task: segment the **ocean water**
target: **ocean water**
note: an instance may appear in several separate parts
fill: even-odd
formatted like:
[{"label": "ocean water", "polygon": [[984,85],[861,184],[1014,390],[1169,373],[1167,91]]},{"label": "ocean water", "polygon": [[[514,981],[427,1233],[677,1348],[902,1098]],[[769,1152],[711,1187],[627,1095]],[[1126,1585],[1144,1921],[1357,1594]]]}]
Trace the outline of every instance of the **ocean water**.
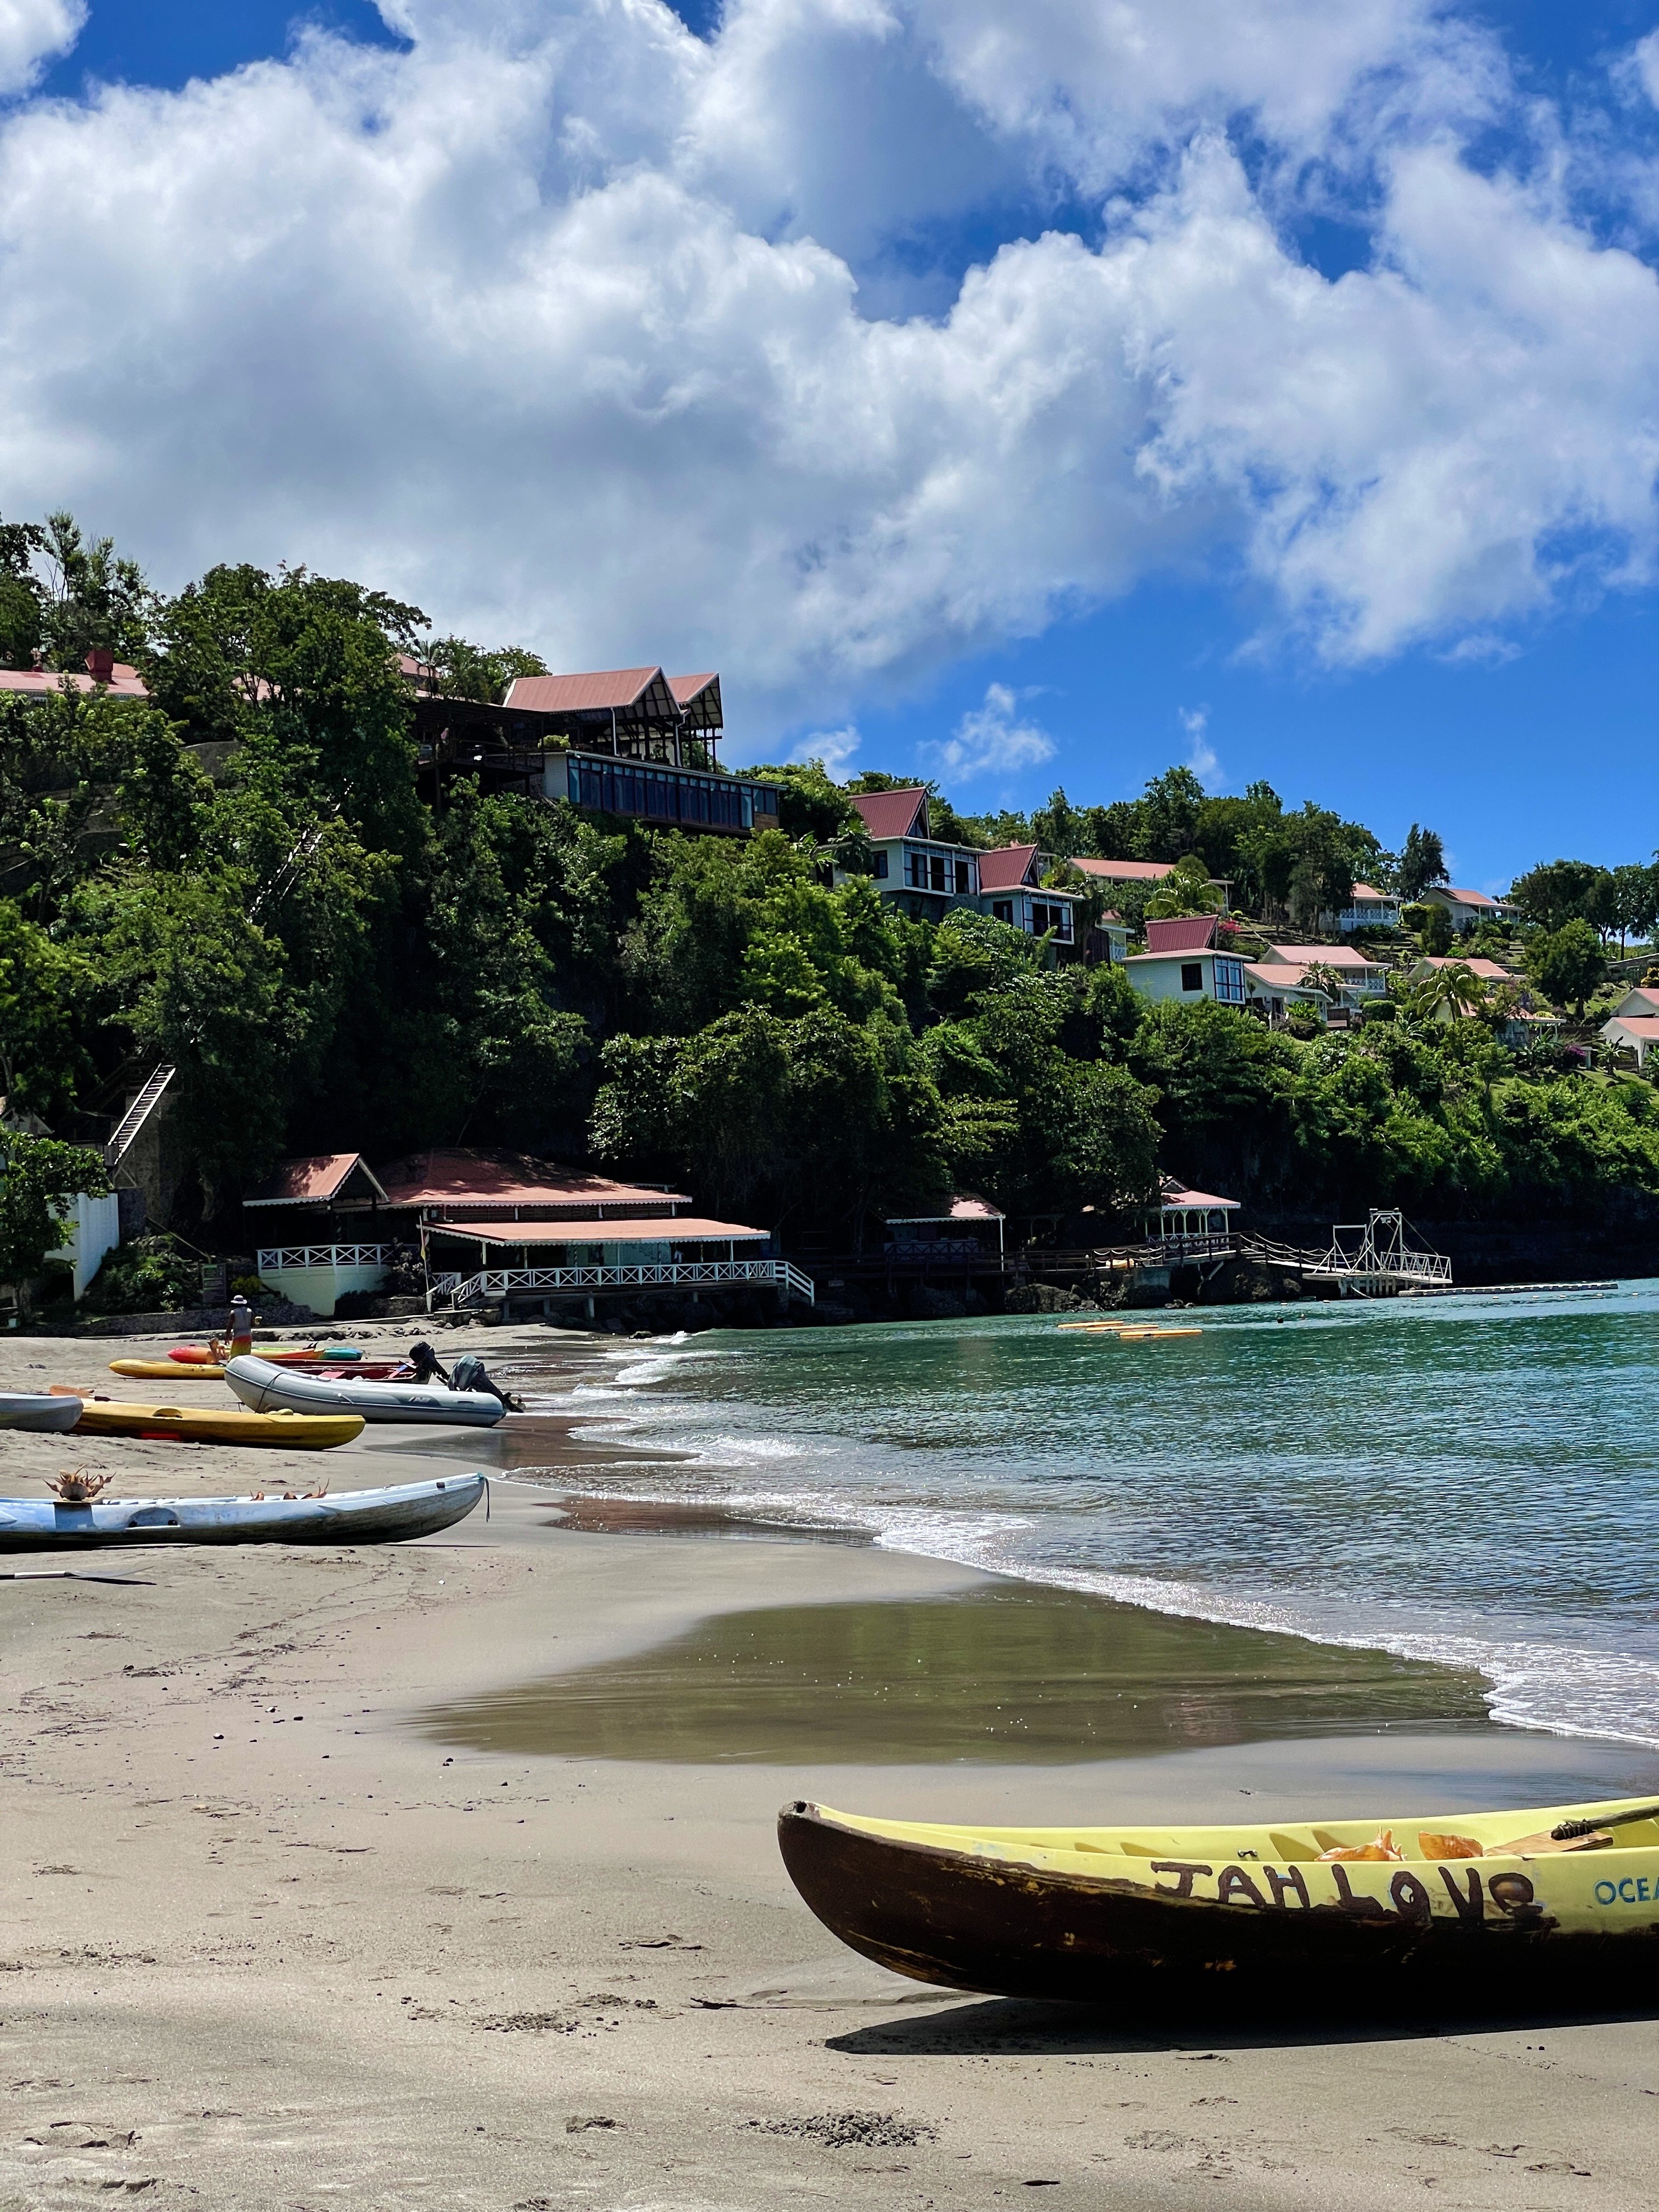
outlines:
[{"label": "ocean water", "polygon": [[689,1455],[681,1463],[607,1468],[590,1486],[606,1494],[717,1504],[754,1516],[862,1528],[881,1544],[1183,1615],[1474,1668],[1489,1679],[1492,1717],[1511,1724],[1659,1747],[1659,1283],[1605,1291],[1268,1308],[1164,1316],[1201,1334],[1139,1345],[1061,1332],[1050,1316],[697,1337],[682,1343],[617,1347],[614,1376],[530,1397],[532,1407],[592,1414],[594,1436]]}]

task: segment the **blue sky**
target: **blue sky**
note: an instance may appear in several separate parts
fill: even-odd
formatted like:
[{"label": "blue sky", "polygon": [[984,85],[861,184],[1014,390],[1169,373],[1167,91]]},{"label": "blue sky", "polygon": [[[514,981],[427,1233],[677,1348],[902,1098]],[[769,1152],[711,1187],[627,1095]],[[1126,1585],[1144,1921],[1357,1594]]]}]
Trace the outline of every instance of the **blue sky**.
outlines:
[{"label": "blue sky", "polygon": [[[742,0],[709,55],[602,47],[578,0],[527,0],[560,58],[453,28],[439,0],[380,14],[362,0],[219,4],[94,0],[83,27],[0,115],[46,158],[0,172],[21,212],[54,161],[55,261],[123,252],[122,216],[94,210],[91,148],[49,121],[51,102],[88,103],[109,139],[98,169],[135,164],[133,257],[148,272],[124,310],[125,388],[92,380],[78,359],[0,435],[0,513],[27,514],[63,497],[174,584],[214,556],[309,559],[412,592],[439,618],[586,665],[654,656],[722,667],[737,759],[824,747],[848,764],[936,775],[964,807],[1125,796],[1176,759],[1229,790],[1264,776],[1292,804],[1314,796],[1398,841],[1413,818],[1440,830],[1461,879],[1493,887],[1541,857],[1646,858],[1656,847],[1653,412],[1644,272],[1654,264],[1659,110],[1639,58],[1659,4],[1369,1],[1376,43],[1333,60],[1295,112],[1244,74],[1188,86],[1179,53],[1143,96],[1075,60],[1060,0],[1026,107],[935,61],[976,0],[919,0],[914,52],[848,51],[769,24],[767,0]],[[421,213],[419,246],[376,325],[354,320],[351,181],[308,209],[273,154],[230,174],[224,144],[288,100],[337,138],[341,62],[307,62],[294,44],[300,20],[386,56],[345,140],[426,129],[404,62],[501,115],[503,88],[544,104],[544,132],[508,134],[477,192],[460,155]],[[658,358],[594,279],[638,254],[641,329],[698,256],[724,270]],[[978,360],[1023,315],[1032,330],[1023,378],[1078,353],[1072,380],[1010,430],[1010,385],[963,396]],[[461,271],[495,253],[502,207],[534,205],[545,227],[516,234],[458,337],[454,287],[428,283],[433,238]],[[241,122],[204,125],[183,88],[269,58],[287,89],[240,93]],[[530,263],[551,314],[546,367],[506,390],[498,362],[523,331]],[[1098,274],[1127,284],[1162,253],[1155,313],[1091,325]],[[1303,266],[1331,321],[1310,384],[1295,359],[1304,315],[1274,322]],[[1484,327],[1464,319],[1496,235],[1493,190],[1518,275]],[[234,271],[264,256],[260,298],[290,305],[259,334],[223,305]],[[201,169],[204,210],[153,236],[158,179]],[[1599,327],[1577,278],[1548,293],[1563,226],[1607,300]],[[649,118],[696,97],[712,103],[708,155]],[[1255,289],[1224,301],[1254,223],[1279,258]],[[732,118],[771,106],[780,137],[731,152]],[[997,312],[945,358],[987,267]],[[1510,347],[1537,343],[1537,369],[1501,373],[1489,402],[1480,380]],[[1309,434],[1330,377],[1352,380],[1353,404]],[[793,356],[781,399],[748,345],[773,317],[764,362]],[[363,187],[362,226],[390,225],[383,171]],[[852,146],[835,88],[842,64],[867,142]],[[216,426],[191,394],[231,384],[241,398]],[[757,286],[744,328],[709,337],[731,298]],[[1130,362],[1135,396],[1104,392],[1098,362]],[[27,278],[15,229],[0,233],[0,274]],[[168,95],[141,110],[109,101],[111,84]],[[1372,385],[1395,412],[1366,451]],[[1401,419],[1399,390],[1419,376],[1422,425]],[[177,264],[200,275],[195,306],[172,297]],[[589,335],[553,365],[577,301]],[[1212,285],[1190,279],[1201,252],[1220,253]],[[85,217],[72,214],[78,159],[89,173]],[[378,459],[368,413],[397,421]],[[715,11],[686,5],[682,20],[714,36]],[[1469,261],[1436,265],[1463,224]],[[555,421],[537,385],[576,394]],[[410,369],[437,350],[453,380]]]}]

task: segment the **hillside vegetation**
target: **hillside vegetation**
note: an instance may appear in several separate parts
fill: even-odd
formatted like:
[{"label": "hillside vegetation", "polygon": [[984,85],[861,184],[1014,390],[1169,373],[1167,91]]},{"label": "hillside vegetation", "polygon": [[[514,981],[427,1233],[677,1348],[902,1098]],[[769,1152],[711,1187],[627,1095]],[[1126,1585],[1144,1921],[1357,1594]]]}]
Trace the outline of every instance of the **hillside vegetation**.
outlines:
[{"label": "hillside vegetation", "polygon": [[[1626,1193],[1659,1194],[1659,1103],[1651,1087],[1518,1061],[1483,1018],[1437,1018],[1407,997],[1363,1029],[1304,1041],[1216,1006],[1152,1006],[1135,999],[1121,970],[1068,964],[995,921],[957,914],[937,928],[898,916],[860,876],[831,888],[829,849],[856,860],[856,823],[844,792],[817,768],[787,769],[784,829],[744,842],[653,831],[457,784],[434,813],[416,797],[410,691],[394,653],[419,648],[485,688],[534,658],[423,640],[420,611],[343,580],[226,567],[163,600],[126,563],[60,531],[55,553],[0,537],[5,652],[65,666],[106,641],[146,675],[153,703],[64,692],[36,702],[0,694],[0,1053],[9,1112],[37,1115],[61,1138],[100,1134],[142,1071],[173,1061],[179,1127],[200,1175],[180,1226],[221,1214],[283,1152],[362,1149],[378,1158],[432,1145],[511,1145],[683,1182],[718,1215],[852,1236],[871,1211],[901,1211],[965,1183],[1020,1215],[1133,1209],[1164,1169],[1259,1204],[1337,1212],[1395,1200],[1427,1213],[1598,1219]],[[1286,810],[1265,786],[1218,799],[1176,769],[1128,805],[1075,810],[1060,793],[1034,821],[937,815],[976,842],[1030,831],[1055,851],[1199,856],[1243,908],[1308,921],[1352,885],[1439,859],[1386,854],[1371,833],[1315,805]]]}]

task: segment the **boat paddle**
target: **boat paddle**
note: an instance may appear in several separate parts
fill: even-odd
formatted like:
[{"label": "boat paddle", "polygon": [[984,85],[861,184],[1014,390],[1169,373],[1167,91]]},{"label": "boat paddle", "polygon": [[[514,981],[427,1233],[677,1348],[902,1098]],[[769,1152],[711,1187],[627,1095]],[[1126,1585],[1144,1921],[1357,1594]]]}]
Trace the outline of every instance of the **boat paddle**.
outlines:
[{"label": "boat paddle", "polygon": [[1611,1841],[1611,1831],[1616,1827],[1659,1819],[1659,1805],[1650,1805],[1615,1814],[1565,1820],[1548,1831],[1540,1831],[1493,1848],[1494,1851],[1534,1855],[1555,1850],[1595,1847],[1597,1844]]},{"label": "boat paddle", "polygon": [[17,1582],[46,1579],[64,1579],[129,1586],[154,1586],[153,1578],[127,1577],[67,1570],[54,1571],[0,1571],[0,1578]]}]

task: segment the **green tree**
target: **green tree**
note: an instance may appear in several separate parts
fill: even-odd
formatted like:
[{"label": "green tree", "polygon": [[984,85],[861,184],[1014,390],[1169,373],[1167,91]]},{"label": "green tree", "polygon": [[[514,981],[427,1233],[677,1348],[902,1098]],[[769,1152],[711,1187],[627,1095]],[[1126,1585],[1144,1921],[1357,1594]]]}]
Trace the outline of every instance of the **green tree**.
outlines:
[{"label": "green tree", "polygon": [[1206,797],[1201,782],[1191,769],[1176,765],[1146,784],[1141,802],[1141,836],[1147,858],[1175,861],[1194,850],[1197,841],[1199,823]]},{"label": "green tree", "polygon": [[75,1011],[88,981],[75,950],[56,942],[46,930],[24,917],[14,902],[0,899],[0,1085],[5,1099],[0,1112],[29,1111],[44,1117],[56,1115],[72,1101],[76,1080],[88,1066],[76,1027]]},{"label": "green tree", "polygon": [[1552,863],[1539,865],[1515,879],[1509,896],[1524,920],[1547,932],[1556,931],[1571,920],[1588,918],[1602,890],[1602,879],[1607,872],[1591,863],[1559,859]]},{"label": "green tree", "polygon": [[1457,961],[1433,969],[1413,986],[1407,1005],[1411,1018],[1419,1022],[1478,1017],[1486,1012],[1489,1002],[1485,986],[1467,963]]},{"label": "green tree", "polygon": [[744,775],[777,785],[780,794],[780,826],[787,836],[797,842],[808,836],[818,845],[834,848],[843,838],[863,832],[863,823],[844,790],[835,783],[821,758],[801,763],[761,765],[741,771]]},{"label": "green tree", "polygon": [[71,514],[61,511],[49,515],[38,543],[38,563],[45,571],[41,599],[41,638],[47,665],[63,671],[83,672],[88,652],[100,648],[131,664],[143,658],[148,647],[157,602],[136,561],[117,555],[112,538],[88,540]]},{"label": "green tree", "polygon": [[63,1243],[70,1221],[67,1202],[80,1192],[96,1196],[109,1190],[107,1173],[100,1156],[87,1148],[0,1127],[0,1281],[18,1285],[40,1273],[47,1254]]},{"label": "green tree", "polygon": [[501,702],[510,683],[517,678],[546,675],[545,663],[535,653],[522,647],[482,648],[453,635],[428,641],[411,657],[420,664],[420,680],[427,690],[444,697],[485,702]]},{"label": "green tree", "polygon": [[1594,927],[1586,920],[1572,918],[1552,932],[1542,933],[1528,941],[1525,956],[1528,972],[1537,988],[1553,1004],[1571,1004],[1582,1018],[1585,1000],[1603,978],[1606,965],[1602,947]]},{"label": "green tree", "polygon": [[1402,901],[1417,902],[1431,886],[1449,881],[1442,840],[1436,832],[1412,823],[1397,862],[1395,887]]},{"label": "green tree", "polygon": [[1628,936],[1650,940],[1659,919],[1659,870],[1651,865],[1627,864],[1616,868],[1612,874],[1612,919],[1620,933],[1621,956]]},{"label": "green tree", "polygon": [[1151,919],[1197,915],[1219,912],[1222,903],[1222,894],[1212,885],[1206,865],[1197,854],[1190,854],[1176,863],[1170,875],[1157,884],[1145,906],[1145,917]]},{"label": "green tree", "polygon": [[1408,926],[1415,926],[1421,951],[1427,957],[1443,957],[1450,952],[1456,937],[1449,910],[1438,902],[1427,902],[1402,912],[1402,920],[1409,917]]},{"label": "green tree", "polygon": [[45,548],[45,533],[38,524],[7,524],[0,519],[0,668],[27,669],[33,665],[42,641],[43,589],[34,572],[34,562]]}]

